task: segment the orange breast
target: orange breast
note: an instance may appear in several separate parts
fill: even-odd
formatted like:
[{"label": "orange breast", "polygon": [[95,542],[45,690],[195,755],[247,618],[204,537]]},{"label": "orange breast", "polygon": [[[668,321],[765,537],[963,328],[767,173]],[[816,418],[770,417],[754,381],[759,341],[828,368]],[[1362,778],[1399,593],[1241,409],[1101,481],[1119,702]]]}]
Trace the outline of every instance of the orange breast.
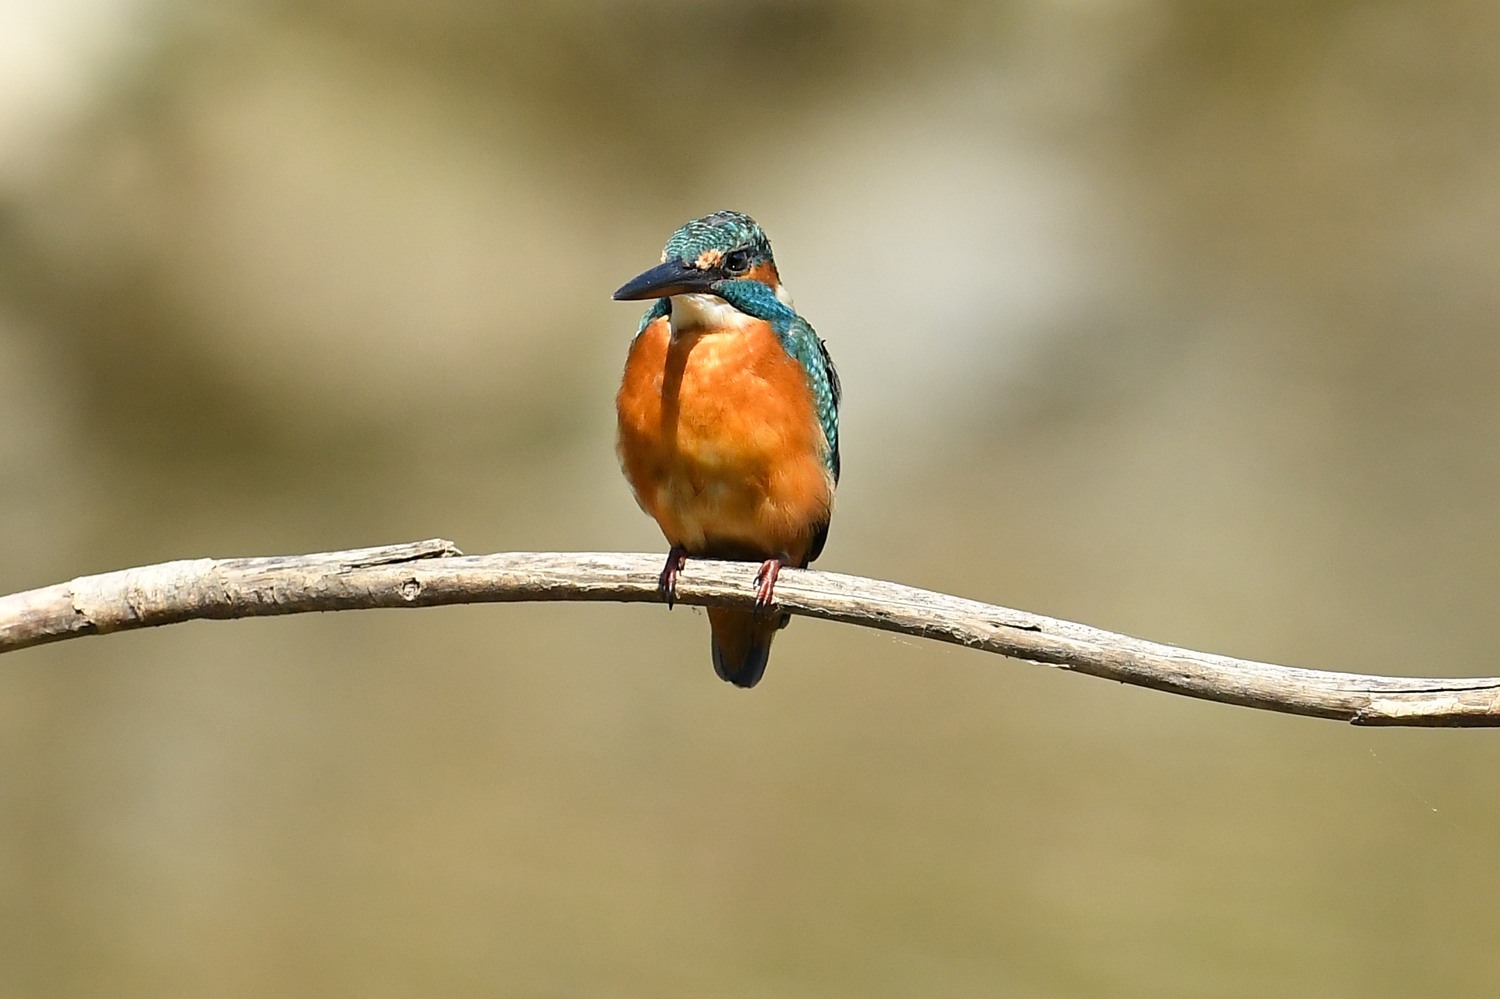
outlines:
[{"label": "orange breast", "polygon": [[685,332],[674,341],[666,317],[644,330],[632,344],[617,402],[619,425],[618,448],[622,467],[641,507],[657,521],[669,542],[693,554],[738,557],[787,556],[802,563],[816,531],[829,520],[834,484],[821,456],[826,446],[802,367],[782,350],[768,324],[757,320],[729,330]]}]

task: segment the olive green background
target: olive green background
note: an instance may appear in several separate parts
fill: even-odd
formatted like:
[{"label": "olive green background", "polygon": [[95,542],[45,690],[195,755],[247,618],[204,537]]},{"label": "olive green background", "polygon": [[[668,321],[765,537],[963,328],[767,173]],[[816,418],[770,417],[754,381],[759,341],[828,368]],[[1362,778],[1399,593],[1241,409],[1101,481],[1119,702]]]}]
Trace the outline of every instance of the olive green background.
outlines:
[{"label": "olive green background", "polygon": [[[168,558],[292,553],[446,536],[467,550],[664,549],[616,471],[611,397],[640,308],[608,300],[688,217],[731,206],[763,222],[798,306],[827,339],[845,381],[844,478],[823,568],[908,582],[1215,652],[1342,670],[1430,675],[1499,673],[1500,507],[1500,9],[1490,3],[962,2],[224,2],[17,0],[0,26],[0,592]],[[765,683],[747,695],[713,678],[703,614],[641,605],[513,605],[193,624],[32,649],[0,659],[0,994],[7,996],[1388,996],[1489,994],[1500,971],[1500,735],[1477,731],[1373,731],[1181,699],[914,640],[801,619],[779,638]]]}]

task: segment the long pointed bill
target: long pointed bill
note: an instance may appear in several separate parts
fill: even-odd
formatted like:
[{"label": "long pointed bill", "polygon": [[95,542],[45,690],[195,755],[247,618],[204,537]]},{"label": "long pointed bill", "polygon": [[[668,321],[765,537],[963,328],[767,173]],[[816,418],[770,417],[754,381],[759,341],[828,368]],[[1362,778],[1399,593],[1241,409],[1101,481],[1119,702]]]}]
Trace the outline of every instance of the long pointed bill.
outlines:
[{"label": "long pointed bill", "polygon": [[618,301],[662,298],[682,294],[709,291],[716,277],[709,273],[684,264],[676,260],[670,260],[639,275],[615,291],[612,297]]}]

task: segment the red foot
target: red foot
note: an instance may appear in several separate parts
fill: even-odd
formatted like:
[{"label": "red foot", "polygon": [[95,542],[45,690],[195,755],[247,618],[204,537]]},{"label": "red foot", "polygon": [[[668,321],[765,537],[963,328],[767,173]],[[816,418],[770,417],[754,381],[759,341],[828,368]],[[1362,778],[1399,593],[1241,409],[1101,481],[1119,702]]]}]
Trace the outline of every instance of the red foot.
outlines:
[{"label": "red foot", "polygon": [[773,602],[775,584],[783,563],[778,557],[763,562],[755,578],[756,588],[756,597],[753,610],[756,615],[762,615],[769,609]]},{"label": "red foot", "polygon": [[685,565],[686,555],[685,550],[679,547],[673,546],[668,553],[666,561],[658,580],[658,591],[670,610],[673,605],[676,597],[676,584],[677,576]]}]

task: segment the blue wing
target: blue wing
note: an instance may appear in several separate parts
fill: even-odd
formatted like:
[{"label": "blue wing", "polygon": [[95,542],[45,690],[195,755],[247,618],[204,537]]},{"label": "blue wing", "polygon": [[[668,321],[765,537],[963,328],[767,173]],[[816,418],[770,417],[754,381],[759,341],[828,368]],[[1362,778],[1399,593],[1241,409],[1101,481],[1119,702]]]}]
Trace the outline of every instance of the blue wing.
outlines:
[{"label": "blue wing", "polygon": [[836,370],[826,345],[801,315],[794,315],[785,332],[778,334],[785,348],[803,367],[813,394],[816,411],[830,449],[825,459],[836,483],[840,473],[839,432],[839,408],[841,401],[841,387]]}]

